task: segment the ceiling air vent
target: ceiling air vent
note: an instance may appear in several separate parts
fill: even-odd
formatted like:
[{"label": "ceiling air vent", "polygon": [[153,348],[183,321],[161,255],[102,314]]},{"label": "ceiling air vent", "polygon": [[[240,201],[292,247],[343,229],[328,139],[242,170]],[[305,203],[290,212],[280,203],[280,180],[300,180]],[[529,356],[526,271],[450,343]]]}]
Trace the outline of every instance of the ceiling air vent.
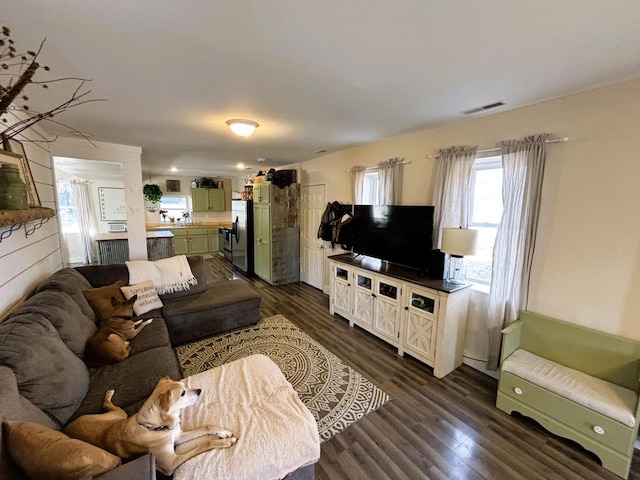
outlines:
[{"label": "ceiling air vent", "polygon": [[502,100],[496,102],[482,106],[470,109],[462,112],[463,114],[467,115],[477,113],[491,109],[506,105],[506,102]]},{"label": "ceiling air vent", "polygon": [[327,149],[321,148],[323,149],[319,149],[311,153],[316,154],[322,154],[327,153],[330,151]]}]

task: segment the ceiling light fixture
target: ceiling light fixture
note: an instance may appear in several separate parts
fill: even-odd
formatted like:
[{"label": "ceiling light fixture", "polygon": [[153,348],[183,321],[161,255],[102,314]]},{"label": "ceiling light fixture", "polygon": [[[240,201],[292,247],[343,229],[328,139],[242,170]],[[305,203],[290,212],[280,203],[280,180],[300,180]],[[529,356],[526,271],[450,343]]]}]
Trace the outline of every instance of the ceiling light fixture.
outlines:
[{"label": "ceiling light fixture", "polygon": [[258,123],[251,120],[241,119],[231,119],[226,121],[227,124],[234,133],[239,136],[246,137],[252,135],[255,130],[259,125]]}]

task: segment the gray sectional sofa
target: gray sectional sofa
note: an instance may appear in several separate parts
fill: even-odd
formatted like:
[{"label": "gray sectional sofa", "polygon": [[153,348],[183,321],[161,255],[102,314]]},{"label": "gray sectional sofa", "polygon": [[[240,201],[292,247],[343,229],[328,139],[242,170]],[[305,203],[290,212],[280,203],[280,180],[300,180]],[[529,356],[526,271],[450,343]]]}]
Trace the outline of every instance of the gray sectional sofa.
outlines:
[{"label": "gray sectional sofa", "polygon": [[[37,287],[36,292],[0,324],[0,420],[32,421],[59,430],[81,414],[101,413],[104,394],[109,389],[115,389],[114,402],[130,414],[135,413],[151,392],[161,377],[181,378],[181,371],[173,347],[182,343],[255,323],[259,320],[260,297],[241,281],[227,281],[208,284],[203,257],[187,257],[198,284],[187,291],[161,296],[164,308],[146,313],[143,317],[154,317],[154,321],[131,341],[132,350],[129,358],[119,363],[98,368],[87,368],[82,360],[86,341],[96,330],[96,316],[83,294],[83,290],[112,284],[120,279],[128,285],[128,271],[125,265],[112,265],[65,268],[54,273]],[[104,474],[99,478],[153,478],[152,457],[148,456]],[[9,456],[0,433],[0,469],[2,479],[26,478]]]}]

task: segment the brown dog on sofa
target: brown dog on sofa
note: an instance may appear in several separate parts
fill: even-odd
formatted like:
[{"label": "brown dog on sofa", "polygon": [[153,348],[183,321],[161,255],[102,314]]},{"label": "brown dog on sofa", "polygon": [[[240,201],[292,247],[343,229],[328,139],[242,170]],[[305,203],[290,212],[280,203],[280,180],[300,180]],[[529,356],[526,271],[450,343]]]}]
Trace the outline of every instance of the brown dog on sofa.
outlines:
[{"label": "brown dog on sofa", "polygon": [[187,389],[183,382],[174,381],[167,377],[160,379],[154,390],[136,414],[128,417],[126,412],[112,403],[114,390],[107,390],[103,405],[107,413],[81,416],[68,425],[65,430],[68,435],[99,447],[125,459],[142,454],[151,453],[156,457],[156,468],[165,475],[172,475],[175,469],[187,460],[201,453],[216,448],[227,448],[233,446],[237,441],[230,431],[214,426],[205,426],[189,431],[181,431],[180,415],[183,408],[195,405],[201,393],[201,389]]},{"label": "brown dog on sofa", "polygon": [[85,363],[90,367],[98,367],[119,362],[127,358],[131,350],[128,340],[137,336],[144,327],[151,323],[153,319],[135,321],[130,320],[134,312],[133,307],[138,295],[134,295],[130,300],[120,301],[114,297],[110,298],[114,311],[114,316],[102,322],[97,332],[88,339],[85,351]]}]

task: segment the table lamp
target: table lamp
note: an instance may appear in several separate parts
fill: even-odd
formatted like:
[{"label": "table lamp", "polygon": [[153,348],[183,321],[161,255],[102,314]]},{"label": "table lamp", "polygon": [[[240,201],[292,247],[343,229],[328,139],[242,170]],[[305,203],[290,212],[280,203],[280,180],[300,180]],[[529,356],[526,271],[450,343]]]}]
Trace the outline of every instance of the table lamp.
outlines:
[{"label": "table lamp", "polygon": [[450,256],[447,271],[446,281],[455,284],[466,284],[466,279],[464,275],[460,276],[460,271],[462,264],[462,258],[467,255],[474,255],[477,250],[478,231],[459,227],[461,228],[443,228],[441,246],[440,250]]}]

